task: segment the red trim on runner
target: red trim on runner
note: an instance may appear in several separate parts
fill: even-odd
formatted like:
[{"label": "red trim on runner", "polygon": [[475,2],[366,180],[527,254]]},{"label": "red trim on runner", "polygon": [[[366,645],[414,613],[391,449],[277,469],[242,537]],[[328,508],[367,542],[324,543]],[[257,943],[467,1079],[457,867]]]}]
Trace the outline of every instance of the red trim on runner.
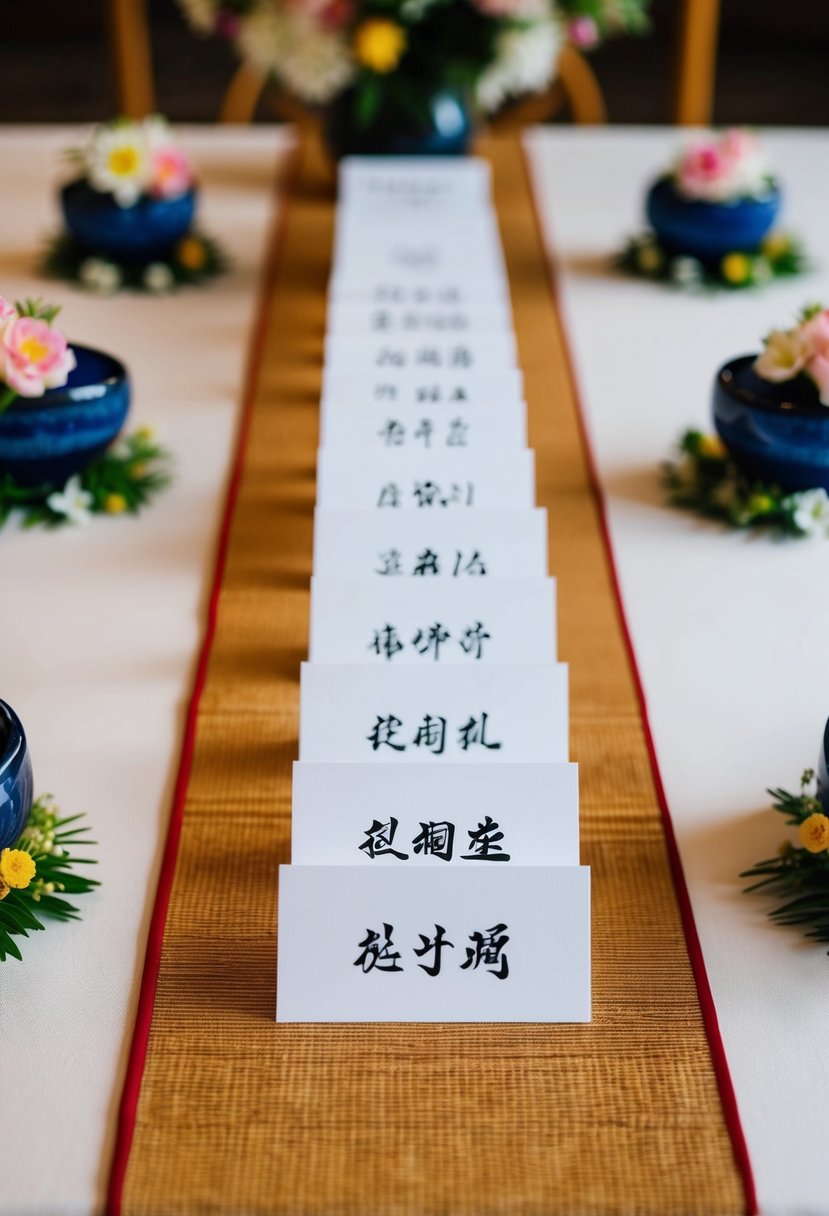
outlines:
[{"label": "red trim on runner", "polygon": [[531,201],[540,245],[543,251],[550,290],[557,310],[567,365],[576,404],[576,413],[591,486],[595,501],[622,632],[639,704],[652,773],[664,829],[667,851],[689,955],[718,1087],[721,1104],[737,1168],[743,1182],[746,1216],[756,1216],[759,1209],[750,1158],[700,942],[656,752],[644,688],[636,658],[632,635],[627,621],[609,525],[607,505],[588,429],[560,301],[556,269],[546,241],[537,204],[527,150],[522,142],[522,157],[527,187]]},{"label": "red trim on runner", "polygon": [[169,821],[148,936],[134,1028],[118,1114],[115,1143],[108,1182],[106,1210],[112,1216],[120,1216],[125,1178],[131,1150],[153,1014],[167,917],[177,861],[185,807],[195,748],[197,719],[216,630],[220,595],[227,559],[231,529],[243,471],[257,385],[266,342],[270,308],[293,187],[295,183],[302,150],[300,146],[289,154],[288,184],[269,237],[245,375],[242,411],[218,537],[205,628],[186,716],[182,746]]}]

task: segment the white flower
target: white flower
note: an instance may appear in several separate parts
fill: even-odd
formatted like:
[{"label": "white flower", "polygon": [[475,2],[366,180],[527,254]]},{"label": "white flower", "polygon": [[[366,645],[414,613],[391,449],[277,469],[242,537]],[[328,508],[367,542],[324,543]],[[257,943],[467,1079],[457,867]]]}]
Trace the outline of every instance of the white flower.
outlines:
[{"label": "white flower", "polygon": [[180,7],[183,11],[185,16],[195,30],[203,34],[210,34],[214,31],[220,6],[217,0],[178,0]]},{"label": "white flower", "polygon": [[670,262],[670,273],[672,280],[680,286],[687,287],[699,284],[703,278],[703,267],[699,260],[690,256],[677,256]]},{"label": "white flower", "polygon": [[326,27],[310,13],[298,7],[280,7],[262,6],[244,20],[238,38],[238,45],[242,54],[258,67],[275,73],[290,91],[311,104],[324,104],[344,90],[354,77],[355,67],[347,37],[340,31]]},{"label": "white flower", "polygon": [[144,128],[140,123],[118,122],[98,127],[94,132],[85,154],[87,180],[92,188],[103,193],[111,193],[119,207],[133,206],[151,183],[152,176],[150,149]]},{"label": "white flower", "polygon": [[793,509],[792,518],[795,525],[801,533],[807,536],[829,536],[829,495],[822,487],[793,494],[783,501],[784,508]]},{"label": "white flower", "polygon": [[106,296],[114,294],[121,285],[121,275],[117,265],[100,258],[91,257],[84,260],[80,265],[79,272],[81,283],[88,289],[98,294]]},{"label": "white flower", "polygon": [[784,382],[794,378],[803,370],[813,353],[810,341],[801,328],[788,330],[775,330],[766,338],[764,350],[754,363],[754,371],[763,379],[777,383]]},{"label": "white flower", "polygon": [[547,86],[554,76],[559,52],[563,43],[562,32],[557,22],[551,18],[544,18],[527,26],[503,29],[496,37],[496,58],[477,81],[476,95],[479,103],[486,112],[495,112],[508,98],[539,92]]},{"label": "white flower", "polygon": [[92,494],[83,489],[80,478],[77,474],[68,480],[62,491],[52,493],[47,499],[47,504],[52,511],[63,516],[72,523],[83,525],[87,524],[91,517],[90,508],[93,501]]},{"label": "white flower", "polygon": [[148,264],[142,275],[143,283],[146,289],[154,294],[165,294],[171,291],[175,285],[175,278],[169,267],[164,263],[156,262]]}]

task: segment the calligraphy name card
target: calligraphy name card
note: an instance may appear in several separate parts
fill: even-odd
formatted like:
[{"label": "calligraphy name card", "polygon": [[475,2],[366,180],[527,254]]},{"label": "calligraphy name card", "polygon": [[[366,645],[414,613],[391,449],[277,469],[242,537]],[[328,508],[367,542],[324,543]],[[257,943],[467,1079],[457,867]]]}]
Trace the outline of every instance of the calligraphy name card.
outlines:
[{"label": "calligraphy name card", "polygon": [[327,577],[409,579],[451,579],[534,578],[547,576],[547,517],[545,508],[520,511],[449,511],[440,513],[413,511],[333,511],[316,509],[314,528],[314,574]]},{"label": "calligraphy name card", "polygon": [[491,458],[504,450],[516,450],[526,446],[527,426],[525,403],[517,400],[509,400],[497,405],[460,404],[449,410],[445,404],[412,406],[366,405],[349,409],[329,409],[321,418],[320,446],[345,450],[355,462],[366,452],[407,448],[423,452],[460,448],[475,452],[482,450]]},{"label": "calligraphy name card", "polygon": [[432,335],[437,334],[455,335],[473,332],[484,333],[512,328],[505,304],[494,303],[485,309],[453,306],[400,307],[382,306],[368,306],[351,303],[341,303],[328,310],[327,329],[329,334],[363,339],[381,334],[393,335],[406,334]]},{"label": "calligraphy name card", "polygon": [[328,374],[352,370],[362,371],[431,370],[476,369],[484,373],[513,368],[516,364],[515,342],[511,333],[502,332],[482,337],[467,335],[449,338],[443,335],[429,338],[402,334],[392,337],[378,337],[354,339],[333,337],[326,343],[326,367]]},{"label": "calligraphy name card", "polygon": [[309,659],[315,663],[366,663],[395,668],[409,663],[423,667],[451,664],[473,667],[483,663],[554,663],[556,656],[555,580],[551,579],[497,580],[442,579],[436,584],[423,579],[339,579],[314,577],[312,581]]},{"label": "calligraphy name card", "polygon": [[303,866],[280,866],[277,1021],[285,1022],[585,1022],[590,1020],[590,870],[579,867],[411,867],[404,883],[393,867]]},{"label": "calligraphy name card", "polygon": [[334,374],[324,371],[322,409],[324,422],[333,410],[349,411],[356,406],[377,404],[420,407],[426,404],[454,409],[461,405],[491,405],[496,407],[513,402],[523,402],[523,380],[521,372],[516,368],[483,374],[464,367],[449,371],[387,372],[343,370]]},{"label": "calligraphy name card", "polygon": [[406,870],[415,865],[502,867],[506,865],[579,865],[578,770],[575,764],[509,764],[484,767],[452,764],[440,767],[413,766],[401,783],[397,765],[296,762],[293,769],[292,863],[304,865],[389,865]]},{"label": "calligraphy name card", "polygon": [[566,665],[478,665],[473,668],[434,665],[427,669],[410,665],[391,671],[370,665],[303,663],[301,670],[299,759],[313,761],[376,763],[556,763],[568,761],[568,674]]}]

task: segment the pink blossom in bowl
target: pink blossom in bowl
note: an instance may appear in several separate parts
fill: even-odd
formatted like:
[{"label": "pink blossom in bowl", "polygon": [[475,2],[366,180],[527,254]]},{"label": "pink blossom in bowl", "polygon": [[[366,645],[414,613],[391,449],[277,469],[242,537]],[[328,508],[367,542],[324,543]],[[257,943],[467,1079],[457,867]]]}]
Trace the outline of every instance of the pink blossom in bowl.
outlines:
[{"label": "pink blossom in bowl", "polygon": [[733,201],[742,198],[760,198],[769,191],[770,173],[760,144],[752,133],[741,128],[731,128],[718,136],[710,135],[699,137],[691,141],[678,163],[674,176],[676,186],[680,193],[691,199],[719,203]]},{"label": "pink blossom in bowl", "polygon": [[590,49],[596,46],[600,39],[599,29],[594,19],[585,15],[574,18],[567,24],[567,38],[573,45],[582,49]]},{"label": "pink blossom in bowl", "polygon": [[188,158],[179,148],[172,144],[166,144],[153,149],[151,160],[152,170],[151,193],[160,198],[174,198],[186,193],[193,185],[193,172]]},{"label": "pink blossom in bowl", "polygon": [[63,386],[77,362],[63,332],[53,328],[44,320],[24,315],[8,322],[2,335],[2,376],[9,387],[20,396],[30,398],[42,396],[46,389]]}]

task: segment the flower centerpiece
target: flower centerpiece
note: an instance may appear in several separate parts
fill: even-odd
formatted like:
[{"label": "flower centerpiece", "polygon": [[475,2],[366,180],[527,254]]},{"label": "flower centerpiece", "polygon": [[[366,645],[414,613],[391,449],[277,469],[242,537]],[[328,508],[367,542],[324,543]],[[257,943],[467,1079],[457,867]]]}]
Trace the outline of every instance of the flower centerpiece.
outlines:
[{"label": "flower centerpiece", "polygon": [[774,278],[800,273],[806,265],[801,247],[791,237],[772,231],[781,206],[781,191],[757,136],[747,130],[736,128],[719,133],[694,136],[671,168],[651,185],[646,198],[646,214],[652,230],[630,241],[621,259],[622,268],[646,277],[668,279],[681,286],[697,286],[704,283],[736,288],[760,285]]},{"label": "flower centerpiece", "polygon": [[795,535],[829,535],[829,310],[813,305],[803,309],[795,325],[786,329],[775,329],[764,339],[762,352],[732,358],[716,374],[713,397],[713,413],[717,437],[689,430],[681,442],[681,459],[665,466],[666,483],[672,502],[741,527],[772,523]]},{"label": "flower centerpiece", "polygon": [[216,242],[199,234],[194,227],[198,195],[194,169],[165,119],[155,115],[140,122],[120,119],[95,127],[85,146],[68,153],[76,175],[61,189],[60,199],[65,229],[48,246],[43,267],[45,273],[77,283],[100,294],[110,294],[125,285],[162,295],[180,284],[199,282],[220,272],[224,261]]},{"label": "flower centerpiece", "polygon": [[28,524],[84,523],[93,511],[115,514],[137,510],[167,482],[166,454],[146,431],[140,431],[113,447],[129,409],[130,389],[127,371],[117,358],[95,349],[70,343],[55,323],[60,308],[35,299],[12,305],[0,295],[0,526],[18,509]]},{"label": "flower centerpiece", "polygon": [[299,100],[325,112],[328,143],[334,153],[455,153],[466,151],[476,113],[494,113],[509,99],[542,91],[554,78],[559,51],[566,40],[586,50],[613,33],[642,31],[648,0],[179,0],[195,30],[232,39],[242,57],[270,75]]}]

